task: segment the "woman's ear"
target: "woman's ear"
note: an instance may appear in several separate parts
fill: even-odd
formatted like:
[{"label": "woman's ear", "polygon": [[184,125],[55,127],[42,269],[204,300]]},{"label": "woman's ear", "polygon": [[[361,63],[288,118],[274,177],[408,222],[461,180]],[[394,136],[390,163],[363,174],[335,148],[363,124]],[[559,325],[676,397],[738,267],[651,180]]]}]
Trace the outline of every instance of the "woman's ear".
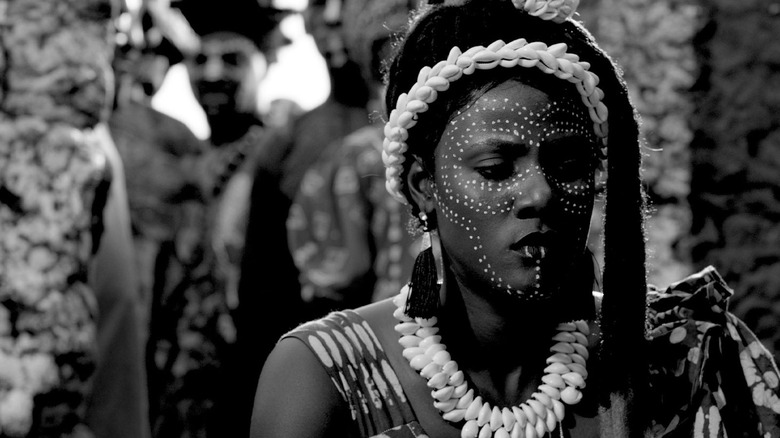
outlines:
[{"label": "woman's ear", "polygon": [[421,212],[431,213],[435,208],[434,185],[433,177],[430,172],[423,168],[419,160],[415,158],[407,174],[407,185],[411,197],[411,201],[418,207]]}]

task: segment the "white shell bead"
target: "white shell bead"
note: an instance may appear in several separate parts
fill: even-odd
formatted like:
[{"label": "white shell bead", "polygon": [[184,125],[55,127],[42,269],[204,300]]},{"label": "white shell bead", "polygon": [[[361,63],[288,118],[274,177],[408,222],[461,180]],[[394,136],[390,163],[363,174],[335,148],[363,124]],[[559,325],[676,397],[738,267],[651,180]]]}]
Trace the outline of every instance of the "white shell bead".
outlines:
[{"label": "white shell bead", "polygon": [[[409,317],[404,313],[403,308],[398,307],[393,313],[393,316],[397,319],[406,322],[412,321],[412,318]],[[388,148],[388,152],[393,153],[397,153],[400,148],[400,143],[396,142],[390,142]]]},{"label": "white shell bead", "polygon": [[424,378],[429,379],[435,375],[441,372],[441,366],[435,362],[431,362],[422,369],[419,374]]},{"label": "white shell bead", "polygon": [[562,421],[565,415],[565,409],[563,403],[562,403],[558,400],[553,399],[552,401],[553,405],[553,411],[558,421]]},{"label": "white shell bead", "polygon": [[449,384],[454,386],[458,386],[465,382],[465,377],[463,371],[458,370],[449,377]]},{"label": "white shell bead", "polygon": [[478,415],[477,420],[478,425],[482,426],[490,422],[492,409],[489,403],[484,403],[481,407]]},{"label": "white shell bead", "polygon": [[550,364],[544,369],[544,373],[561,374],[565,373],[570,370],[565,364],[558,362],[554,362]]},{"label": "white shell bead", "polygon": [[443,401],[451,399],[455,388],[451,386],[444,386],[446,387],[436,390],[432,391],[432,397],[440,401]]},{"label": "white shell bead", "polygon": [[572,332],[576,340],[576,342],[582,345],[587,347],[589,345],[589,341],[587,337],[581,333],[577,332]]},{"label": "white shell bead", "polygon": [[403,335],[410,335],[415,334],[415,332],[421,327],[415,322],[408,321],[410,322],[403,322],[395,325],[395,331]]},{"label": "white shell bead", "polygon": [[525,437],[528,438],[537,438],[536,430],[535,429],[533,424],[529,422],[525,426]]},{"label": "white shell bead", "polygon": [[447,381],[448,377],[445,373],[441,372],[431,378],[428,382],[428,387],[433,388],[440,389],[446,386]]},{"label": "white shell bead", "polygon": [[409,348],[405,348],[402,353],[404,357],[408,360],[410,360],[415,357],[419,355],[424,355],[424,350],[418,347],[411,347]]},{"label": "white shell bead", "polygon": [[[546,384],[552,386],[556,388],[562,389],[566,387],[566,384],[560,374],[546,374],[542,377],[542,381]],[[567,373],[569,370],[567,367],[566,369]]]},{"label": "white shell bead", "polygon": [[581,400],[582,396],[581,392],[575,388],[570,386],[565,389],[561,392],[561,400],[565,403],[572,405],[577,403]]},{"label": "white shell bead", "polygon": [[585,388],[585,382],[582,376],[575,372],[570,372],[562,375],[563,380],[567,382],[569,385],[574,386],[580,388]]},{"label": "white shell bead", "polygon": [[512,429],[510,438],[523,438],[525,435],[524,431],[525,425],[520,425],[520,423],[515,423],[515,424]]},{"label": "white shell bead", "polygon": [[450,375],[451,375],[458,371],[458,366],[456,362],[451,360],[450,361],[444,364],[443,367],[443,372],[445,372]]},{"label": "white shell bead", "polygon": [[457,401],[456,399],[448,399],[450,400],[442,401],[436,401],[433,403],[434,407],[443,412],[448,412],[454,409]]},{"label": "white shell bead", "polygon": [[548,431],[552,432],[556,427],[558,421],[559,421],[556,416],[552,410],[548,409],[548,412],[546,416],[546,424]]},{"label": "white shell bead", "polygon": [[510,438],[510,435],[505,428],[499,428],[499,429],[495,431],[494,437],[497,438]]},{"label": "white shell bead", "polygon": [[586,367],[578,363],[573,363],[567,365],[569,369],[573,372],[580,374],[583,378],[587,378],[588,374]]},{"label": "white shell bead", "polygon": [[[568,354],[560,353],[556,353],[546,359],[547,363],[551,363],[558,362],[565,364],[567,364],[572,362],[572,358]],[[423,342],[425,341],[424,339]]]},{"label": "white shell bead", "polygon": [[[565,342],[559,342],[555,344],[550,348],[550,352],[555,352],[569,354],[576,352],[574,348],[571,343]],[[417,335],[422,337],[418,331]]]},{"label": "white shell bead", "polygon": [[426,338],[422,340],[419,346],[422,348],[426,349],[435,344],[439,344],[441,340],[441,336],[439,335],[435,335]]},{"label": "white shell bead", "polygon": [[430,318],[425,318],[419,317],[415,318],[415,321],[422,327],[430,327],[434,326],[438,323],[438,319],[435,315]]},{"label": "white shell bead", "polygon": [[441,365],[442,367],[446,364],[450,362],[451,362],[451,357],[450,353],[445,350],[440,351],[436,352],[433,357],[433,361],[437,364]]},{"label": "white shell bead", "polygon": [[511,410],[507,408],[502,408],[502,421],[505,429],[511,430],[514,426],[517,421]]},{"label": "white shell bead", "polygon": [[468,386],[467,382],[463,382],[462,384],[457,386],[453,394],[453,397],[459,398],[464,396],[469,389]]},{"label": "white shell bead", "polygon": [[576,332],[559,332],[552,338],[554,341],[563,342],[575,342],[577,338],[575,337],[574,333],[578,333]]},{"label": "white shell bead", "polygon": [[586,360],[589,356],[588,350],[585,346],[578,343],[573,343],[575,344],[569,344],[574,348],[575,352],[581,356]]},{"label": "white shell bead", "polygon": [[544,437],[547,431],[546,425],[544,421],[539,420],[535,425],[535,430],[537,434],[538,437]]},{"label": "white shell bead", "polygon": [[517,406],[513,406],[512,409],[513,414],[517,422],[521,428],[524,428],[527,422],[527,417],[524,412],[521,408]]},{"label": "white shell bead", "polygon": [[489,425],[486,424],[481,427],[478,437],[479,438],[488,438],[492,437],[492,432]]},{"label": "white shell bead", "polygon": [[476,420],[482,407],[482,401],[481,396],[477,396],[471,403],[467,409],[465,416],[465,420]]},{"label": "white shell bead", "polygon": [[462,421],[464,418],[466,410],[456,408],[448,412],[442,414],[442,417],[447,421],[456,423]]},{"label": "white shell bead", "polygon": [[437,327],[423,327],[418,330],[417,330],[415,334],[420,337],[423,338],[434,335],[439,332],[439,328]]},{"label": "white shell bead", "polygon": [[434,356],[437,352],[447,349],[444,345],[439,343],[435,343],[427,347],[425,353],[427,356],[431,357],[432,361]]},{"label": "white shell bead", "polygon": [[551,398],[546,394],[542,392],[537,392],[532,395],[533,398],[537,400],[546,407],[550,407],[552,406],[551,402]]},{"label": "white shell bead", "polygon": [[457,402],[456,408],[463,409],[468,408],[468,406],[472,403],[473,399],[474,391],[473,389],[469,389],[462,397],[459,397],[458,404]]},{"label": "white shell bead", "polygon": [[574,322],[574,323],[577,327],[578,331],[587,336],[590,334],[590,331],[588,323],[584,321],[580,320]]},{"label": "white shell bead", "polygon": [[[570,360],[575,363],[578,363],[584,366],[586,365],[586,358],[585,358],[581,355],[576,353],[572,353],[574,354],[569,355]],[[580,345],[578,344],[573,344],[576,345]]]},{"label": "white shell bead", "polygon": [[559,389],[549,385],[545,384],[541,385],[540,385],[538,389],[545,394],[552,400],[555,400],[560,398],[560,391]]},{"label": "white shell bead", "polygon": [[526,403],[531,407],[536,414],[538,418],[543,419],[546,417],[547,410],[545,406],[537,400],[533,399],[529,399]]},{"label": "white shell bead", "polygon": [[407,348],[412,347],[416,347],[421,344],[419,342],[423,340],[418,337],[413,335],[408,335],[406,336],[402,336],[398,341],[398,342],[402,347]]},{"label": "white shell bead", "polygon": [[471,420],[466,422],[466,423],[461,430],[461,438],[476,438],[478,434],[479,430],[479,426],[477,424],[475,420]]},{"label": "white shell bead", "polygon": [[519,405],[527,419],[528,423],[532,424],[536,422],[537,416],[534,410],[527,403],[523,403]]},{"label": "white shell bead", "polygon": [[495,432],[499,427],[503,426],[502,414],[500,409],[498,407],[494,406],[491,412],[490,423],[491,430]]},{"label": "white shell bead", "polygon": [[569,332],[577,330],[577,326],[573,323],[562,323],[558,325],[556,329],[559,331],[567,331]]},{"label": "white shell bead", "polygon": [[421,370],[432,361],[431,358],[423,354],[421,354],[414,357],[410,360],[410,366],[417,371]]}]

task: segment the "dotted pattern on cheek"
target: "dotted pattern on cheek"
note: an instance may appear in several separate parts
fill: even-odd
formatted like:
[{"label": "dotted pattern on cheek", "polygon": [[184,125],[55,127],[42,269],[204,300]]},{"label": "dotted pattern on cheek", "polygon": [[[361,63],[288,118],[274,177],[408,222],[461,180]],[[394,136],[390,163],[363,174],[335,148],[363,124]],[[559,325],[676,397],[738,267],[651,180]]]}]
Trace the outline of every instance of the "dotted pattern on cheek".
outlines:
[{"label": "dotted pattern on cheek", "polygon": [[[573,183],[558,180],[542,169],[537,160],[523,168],[517,168],[508,179],[495,181],[474,175],[474,170],[464,163],[464,156],[476,136],[486,133],[511,134],[529,147],[538,148],[545,138],[561,134],[576,134],[593,141],[595,161],[595,136],[589,128],[587,119],[571,100],[556,100],[539,109],[530,109],[509,99],[490,99],[482,97],[470,110],[458,114],[450,124],[439,146],[438,184],[434,185],[434,195],[437,201],[439,214],[447,221],[461,229],[471,244],[477,258],[478,268],[495,290],[503,290],[512,295],[525,298],[541,297],[542,257],[536,258],[533,288],[522,291],[507,282],[497,270],[484,247],[481,236],[485,231],[478,224],[490,218],[511,215],[518,201],[525,202],[524,196],[537,196],[527,182],[532,177],[542,177],[550,187],[554,214],[565,216],[561,223],[584,223],[578,228],[577,236],[589,227],[589,221],[583,217],[590,214],[589,198],[593,196],[592,186],[580,181]],[[531,203],[540,201],[532,199]]]}]

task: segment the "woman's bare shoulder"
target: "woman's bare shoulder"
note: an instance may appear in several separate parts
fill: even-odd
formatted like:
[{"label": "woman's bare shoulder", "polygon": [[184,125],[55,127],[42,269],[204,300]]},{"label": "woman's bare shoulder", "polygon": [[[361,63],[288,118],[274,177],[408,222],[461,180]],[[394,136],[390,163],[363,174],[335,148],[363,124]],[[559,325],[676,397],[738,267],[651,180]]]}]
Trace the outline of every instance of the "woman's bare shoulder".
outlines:
[{"label": "woman's bare shoulder", "polygon": [[280,340],[266,360],[257,387],[251,423],[251,437],[262,437],[266,438],[296,436],[316,437],[345,436],[346,424],[344,420],[348,418],[347,409],[339,393],[332,383],[328,374],[315,354],[307,345],[297,338],[290,337]]}]

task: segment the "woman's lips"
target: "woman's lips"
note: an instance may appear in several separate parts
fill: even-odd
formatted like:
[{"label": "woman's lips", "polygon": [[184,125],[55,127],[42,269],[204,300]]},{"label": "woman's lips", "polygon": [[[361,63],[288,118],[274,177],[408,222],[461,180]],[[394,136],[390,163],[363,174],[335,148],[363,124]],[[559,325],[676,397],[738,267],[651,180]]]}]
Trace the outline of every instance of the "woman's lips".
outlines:
[{"label": "woman's lips", "polygon": [[514,249],[514,251],[518,253],[522,256],[528,258],[540,259],[544,258],[548,250],[545,246],[524,245]]},{"label": "woman's lips", "polygon": [[543,259],[555,244],[555,239],[551,233],[532,232],[519,240],[510,246],[511,250],[517,253],[522,257],[536,259]]}]

